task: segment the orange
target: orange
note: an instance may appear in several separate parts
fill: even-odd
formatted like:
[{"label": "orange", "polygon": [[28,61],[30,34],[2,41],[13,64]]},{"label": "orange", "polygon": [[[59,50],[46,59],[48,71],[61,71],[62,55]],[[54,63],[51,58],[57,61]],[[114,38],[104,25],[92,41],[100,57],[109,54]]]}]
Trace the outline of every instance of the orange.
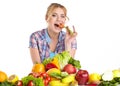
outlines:
[{"label": "orange", "polygon": [[0,72],[0,82],[5,82],[3,81],[7,80],[7,74],[5,72],[1,71]]},{"label": "orange", "polygon": [[45,72],[45,66],[41,63],[38,63],[34,64],[32,68],[32,72],[37,72],[35,73],[40,72]]}]

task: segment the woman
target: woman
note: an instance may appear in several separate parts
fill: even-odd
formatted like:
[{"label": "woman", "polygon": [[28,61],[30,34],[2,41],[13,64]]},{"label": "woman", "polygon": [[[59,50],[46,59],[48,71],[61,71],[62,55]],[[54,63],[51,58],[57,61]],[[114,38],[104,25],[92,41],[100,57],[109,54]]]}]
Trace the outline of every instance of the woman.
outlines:
[{"label": "woman", "polygon": [[29,44],[30,52],[33,64],[37,63],[41,63],[44,59],[50,57],[52,58],[55,54],[60,53],[66,50],[67,52],[68,50],[72,58],[73,57],[74,57],[76,49],[77,49],[77,45],[76,40],[77,32],[76,34],[74,27],[73,30],[74,30],[72,36],[69,31],[70,30],[66,30],[66,33],[62,31],[61,27],[58,26],[61,24],[65,24],[65,23],[67,16],[67,12],[66,8],[62,5],[57,3],[53,3],[48,7],[45,18],[47,23],[47,28],[45,28],[39,31],[37,31],[31,34]]}]

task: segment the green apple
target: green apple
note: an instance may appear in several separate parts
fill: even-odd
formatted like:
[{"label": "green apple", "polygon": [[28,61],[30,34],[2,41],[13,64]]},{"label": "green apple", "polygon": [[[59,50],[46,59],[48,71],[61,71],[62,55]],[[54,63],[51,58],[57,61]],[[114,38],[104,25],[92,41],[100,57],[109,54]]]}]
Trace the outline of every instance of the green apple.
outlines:
[{"label": "green apple", "polygon": [[120,77],[120,70],[118,69],[116,69],[112,71],[113,73],[113,77],[115,78],[116,77]]},{"label": "green apple", "polygon": [[61,82],[66,83],[70,83],[75,80],[75,74],[70,74],[61,80],[63,81]]}]

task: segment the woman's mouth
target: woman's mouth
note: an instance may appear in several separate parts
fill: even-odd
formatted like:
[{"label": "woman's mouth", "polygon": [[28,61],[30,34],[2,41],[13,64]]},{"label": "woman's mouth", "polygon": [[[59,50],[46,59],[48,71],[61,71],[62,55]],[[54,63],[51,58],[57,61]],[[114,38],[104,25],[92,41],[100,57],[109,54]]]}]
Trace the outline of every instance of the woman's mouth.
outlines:
[{"label": "woman's mouth", "polygon": [[64,28],[64,24],[60,23],[61,24],[54,24],[55,26],[61,28],[61,29]]}]

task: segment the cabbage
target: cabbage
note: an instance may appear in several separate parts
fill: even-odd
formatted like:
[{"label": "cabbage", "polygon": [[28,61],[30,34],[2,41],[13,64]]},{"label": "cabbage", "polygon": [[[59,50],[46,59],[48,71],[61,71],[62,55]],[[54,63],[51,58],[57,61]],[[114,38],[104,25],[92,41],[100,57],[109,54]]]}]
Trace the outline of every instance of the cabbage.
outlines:
[{"label": "cabbage", "polygon": [[68,51],[63,51],[62,53],[56,54],[54,58],[57,57],[59,62],[60,67],[61,71],[67,63],[68,64],[69,61],[71,57]]}]

